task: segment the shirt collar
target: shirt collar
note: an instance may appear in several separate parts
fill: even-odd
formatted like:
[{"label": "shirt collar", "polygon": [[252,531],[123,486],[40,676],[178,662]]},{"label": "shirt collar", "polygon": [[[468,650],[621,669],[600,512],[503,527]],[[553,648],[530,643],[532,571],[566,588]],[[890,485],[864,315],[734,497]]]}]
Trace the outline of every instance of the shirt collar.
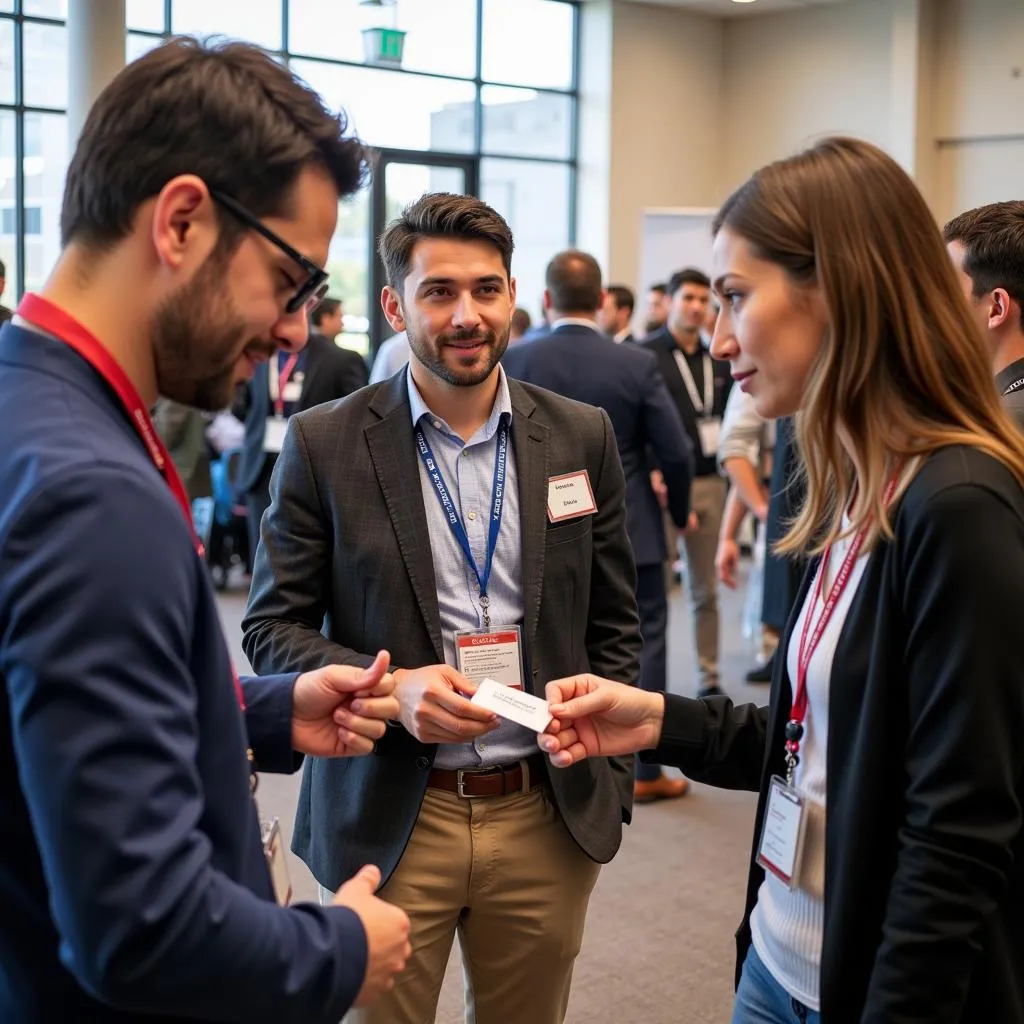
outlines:
[{"label": "shirt collar", "polygon": [[553,331],[564,326],[579,326],[588,328],[592,330],[596,333],[600,333],[595,321],[590,319],[569,316],[556,319],[551,323],[550,328]]},{"label": "shirt collar", "polygon": [[621,343],[631,334],[631,329],[628,325],[615,335],[613,340],[617,343]]},{"label": "shirt collar", "polygon": [[[499,362],[498,369],[498,391],[489,419],[472,439],[464,439],[466,443],[489,440],[497,431],[502,418],[511,419],[512,405],[507,378],[503,368]],[[432,425],[441,424],[440,429],[449,436],[457,436],[447,423],[429,409],[411,374],[411,367],[406,366],[407,388],[413,426],[417,427],[423,418],[427,417]]]}]

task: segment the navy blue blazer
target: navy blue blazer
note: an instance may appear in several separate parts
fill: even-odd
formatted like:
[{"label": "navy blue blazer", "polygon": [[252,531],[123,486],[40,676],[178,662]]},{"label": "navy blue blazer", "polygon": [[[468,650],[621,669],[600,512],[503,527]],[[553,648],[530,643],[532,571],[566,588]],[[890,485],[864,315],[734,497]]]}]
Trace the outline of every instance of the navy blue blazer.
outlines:
[{"label": "navy blue blazer", "polygon": [[664,563],[667,554],[663,517],[650,484],[648,450],[662,471],[668,489],[670,514],[678,526],[685,526],[689,512],[689,491],[693,473],[694,458],[693,447],[652,353],[634,345],[618,345],[595,328],[566,323],[547,334],[509,348],[501,361],[508,375],[578,401],[604,408],[612,423],[626,480],[627,528],[638,566]]},{"label": "navy blue blazer", "polygon": [[229,656],[205,567],[195,553],[187,522],[111,390],[83,360],[62,342],[9,323],[0,332],[0,759],[0,1020],[5,1022],[219,1020],[337,1022],[354,999],[366,970],[366,937],[357,916],[347,909],[275,905],[249,785],[247,743],[262,770],[294,771],[290,722],[294,675],[243,680],[247,709],[243,718],[232,684]]}]

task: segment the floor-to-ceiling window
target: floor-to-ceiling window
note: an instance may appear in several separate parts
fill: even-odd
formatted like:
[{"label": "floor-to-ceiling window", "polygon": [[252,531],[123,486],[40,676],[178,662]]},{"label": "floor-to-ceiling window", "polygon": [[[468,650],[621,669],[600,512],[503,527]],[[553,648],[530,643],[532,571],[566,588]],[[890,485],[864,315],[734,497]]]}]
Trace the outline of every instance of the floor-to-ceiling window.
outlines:
[{"label": "floor-to-ceiling window", "polygon": [[[522,304],[537,316],[547,259],[574,239],[578,13],[573,0],[147,0],[126,0],[127,59],[135,59],[171,33],[220,34],[252,41],[275,52],[318,91],[332,108],[344,107],[360,137],[378,149],[464,156],[475,162],[479,194],[508,218],[516,237],[515,269]],[[0,256],[9,266],[9,295],[40,283],[57,256],[60,195],[66,162],[67,44],[64,24],[68,0],[0,0]],[[345,300],[350,344],[363,349],[370,301],[369,200],[365,194],[343,205],[331,254],[332,290]],[[444,174],[412,167],[401,184],[402,194],[444,186]],[[400,62],[394,49],[401,37]]]}]

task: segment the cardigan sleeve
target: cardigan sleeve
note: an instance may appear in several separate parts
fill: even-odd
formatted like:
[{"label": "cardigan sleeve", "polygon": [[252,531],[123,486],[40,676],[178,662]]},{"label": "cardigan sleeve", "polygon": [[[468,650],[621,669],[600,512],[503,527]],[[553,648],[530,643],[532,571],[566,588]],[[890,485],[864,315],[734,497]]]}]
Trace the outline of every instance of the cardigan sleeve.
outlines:
[{"label": "cardigan sleeve", "polygon": [[763,766],[770,708],[750,704],[735,706],[727,696],[694,699],[666,693],[665,713],[660,742],[655,750],[642,752],[640,760],[680,767],[689,778],[722,788],[755,791],[759,788]]},{"label": "cardigan sleeve", "polygon": [[1020,786],[1024,764],[1024,662],[1016,645],[1024,602],[1024,519],[1008,498],[989,488],[960,482],[937,493],[908,515],[897,529],[898,577],[894,584],[907,634],[904,662],[908,694],[908,723],[904,778],[906,815],[899,836],[899,850],[862,1019],[863,1024],[960,1023],[988,921],[1007,894],[1013,843],[1021,828]]}]

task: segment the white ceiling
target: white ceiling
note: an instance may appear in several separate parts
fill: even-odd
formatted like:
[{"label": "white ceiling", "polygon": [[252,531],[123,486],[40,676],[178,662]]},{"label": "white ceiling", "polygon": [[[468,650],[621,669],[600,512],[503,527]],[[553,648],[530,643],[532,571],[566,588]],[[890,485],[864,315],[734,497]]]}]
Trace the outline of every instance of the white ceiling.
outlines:
[{"label": "white ceiling", "polygon": [[628,2],[637,2],[652,3],[657,5],[679,7],[701,13],[725,17],[751,15],[844,3],[849,0],[758,0],[748,3],[736,3],[731,0],[628,0]]}]

